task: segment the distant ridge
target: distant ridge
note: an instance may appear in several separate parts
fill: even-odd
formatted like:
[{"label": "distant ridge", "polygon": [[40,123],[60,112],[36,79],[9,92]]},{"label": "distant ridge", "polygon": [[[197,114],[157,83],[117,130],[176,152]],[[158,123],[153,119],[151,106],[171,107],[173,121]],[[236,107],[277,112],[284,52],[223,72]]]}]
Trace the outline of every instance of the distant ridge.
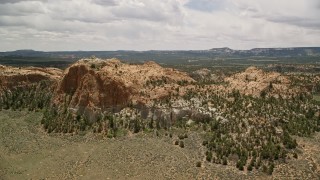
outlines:
[{"label": "distant ridge", "polygon": [[147,57],[167,57],[172,59],[177,56],[182,57],[189,58],[193,58],[199,56],[214,58],[215,57],[239,57],[243,58],[248,57],[320,57],[320,47],[298,47],[276,48],[255,48],[248,50],[234,50],[227,47],[221,48],[214,48],[207,50],[160,50],[138,51],[127,50],[109,51],[55,51],[49,52],[39,51],[28,49],[19,50],[6,52],[0,52],[0,56],[13,56],[36,57],[67,57],[80,58],[94,56],[102,58],[125,57],[128,59],[133,58],[137,59],[141,57],[141,61],[142,60]]},{"label": "distant ridge", "polygon": [[234,55],[253,56],[266,56],[270,57],[275,56],[288,56],[286,57],[295,56],[320,56],[320,47],[298,47],[278,48],[255,48],[248,50],[234,50],[227,47],[223,47],[225,48],[213,48],[209,50],[209,51],[221,54],[222,55]]}]

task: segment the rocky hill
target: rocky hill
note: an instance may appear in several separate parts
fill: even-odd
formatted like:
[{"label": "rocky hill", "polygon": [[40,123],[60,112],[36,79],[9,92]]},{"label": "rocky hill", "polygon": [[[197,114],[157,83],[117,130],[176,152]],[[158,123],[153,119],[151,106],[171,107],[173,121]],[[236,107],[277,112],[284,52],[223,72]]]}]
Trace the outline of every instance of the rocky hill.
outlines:
[{"label": "rocky hill", "polygon": [[291,87],[291,83],[290,79],[286,76],[279,73],[273,72],[266,72],[262,70],[255,67],[249,67],[243,72],[235,74],[230,77],[225,78],[225,81],[229,83],[229,88],[239,90],[243,94],[248,95],[252,95],[256,97],[260,97],[262,95],[266,95],[267,93],[274,96],[279,97],[280,94],[283,97],[288,97],[302,91],[302,89],[294,87]]},{"label": "rocky hill", "polygon": [[68,108],[72,110],[74,114],[78,114],[109,111],[117,112],[126,107],[132,106],[147,107],[157,107],[156,103],[165,99],[170,99],[170,103],[176,107],[185,107],[189,103],[182,102],[183,96],[190,94],[204,93],[207,97],[214,92],[230,92],[235,89],[244,95],[251,95],[258,97],[265,95],[289,97],[305,90],[301,85],[293,88],[291,80],[288,76],[273,72],[266,72],[255,67],[250,67],[243,72],[238,73],[224,79],[227,84],[223,86],[214,84],[203,86],[198,85],[202,83],[214,82],[211,72],[207,69],[201,69],[192,74],[199,82],[197,82],[186,73],[170,68],[164,68],[153,62],[147,62],[143,64],[129,64],[123,63],[116,59],[112,59],[104,60],[96,58],[79,60],[64,71],[54,68],[39,68],[31,67],[19,68],[7,66],[0,66],[0,89],[10,89],[16,87],[21,87],[43,81],[47,81],[54,82],[55,85],[52,90],[53,96],[52,103],[57,105],[67,103]]},{"label": "rocky hill", "polygon": [[[199,84],[214,82],[211,72],[207,69],[201,69],[192,74],[199,82],[197,82],[186,73],[170,68],[164,68],[153,62],[147,62],[143,64],[129,64],[123,63],[116,59],[112,59],[104,60],[96,58],[81,59],[69,67],[64,71],[53,68],[38,68],[32,67],[18,68],[7,66],[0,66],[0,89],[11,89],[15,87],[22,87],[32,84],[36,84],[42,81],[49,81],[54,83],[54,87],[48,93],[53,93],[52,105],[57,106],[65,105],[74,114],[86,115],[90,119],[95,119],[92,115],[107,111],[108,112],[118,112],[127,107],[135,107],[151,109],[151,107],[160,109],[162,115],[165,114],[171,118],[180,113],[181,109],[191,111],[193,103],[187,102],[185,100],[186,95],[191,98],[190,94],[200,94],[196,104],[200,104],[204,100],[202,96],[211,96],[213,92],[220,93],[237,90],[244,95],[251,95],[258,97],[264,95],[290,97],[306,89],[293,87],[290,78],[275,72],[266,72],[255,67],[250,67],[243,72],[238,73],[224,79],[227,84],[222,86],[213,84],[204,86]],[[167,99],[169,102],[164,104],[159,102]],[[163,113],[162,111],[169,108],[168,113]],[[198,109],[201,107],[197,105],[194,109]]]},{"label": "rocky hill", "polygon": [[20,68],[8,66],[4,66],[0,65],[0,88],[3,89],[9,89],[20,86],[24,86],[39,82],[44,80],[47,81],[57,81],[61,78],[62,72],[62,70],[54,68],[44,68],[30,67]]},{"label": "rocky hill", "polygon": [[165,98],[179,86],[178,83],[187,82],[194,82],[194,80],[185,73],[169,68],[164,68],[153,62],[148,62],[141,65],[135,65],[125,64],[116,59],[103,60],[99,59],[82,59],[67,68],[54,94],[54,104],[60,104],[64,102],[67,95],[70,100],[69,107],[79,114],[96,112],[111,111],[118,111],[127,106],[140,104],[147,106],[155,100]]},{"label": "rocky hill", "polygon": [[20,68],[0,65],[0,109],[10,109],[10,108],[14,110],[19,109],[19,110],[26,109],[30,110],[30,111],[42,109],[49,106],[51,100],[51,96],[55,86],[60,79],[62,74],[62,70],[53,68],[20,67]]}]

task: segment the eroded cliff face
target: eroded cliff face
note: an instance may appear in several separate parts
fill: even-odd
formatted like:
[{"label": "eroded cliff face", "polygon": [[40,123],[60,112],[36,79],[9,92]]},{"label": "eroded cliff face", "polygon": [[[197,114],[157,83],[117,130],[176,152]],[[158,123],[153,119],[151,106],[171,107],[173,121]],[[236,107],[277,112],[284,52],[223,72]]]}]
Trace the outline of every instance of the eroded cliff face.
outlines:
[{"label": "eroded cliff face", "polygon": [[58,85],[54,96],[53,103],[59,105],[69,99],[68,106],[70,108],[78,114],[93,114],[96,112],[112,111],[113,112],[118,111],[130,105],[139,105],[147,106],[155,100],[163,98],[167,96],[172,92],[179,81],[184,81],[193,82],[194,80],[184,73],[168,68],[163,68],[155,63],[149,62],[142,65],[133,65],[121,63],[119,60],[113,59],[108,60],[94,59],[83,59],[70,66],[64,73],[63,77]]},{"label": "eroded cliff face", "polygon": [[[120,108],[128,105],[130,98],[131,93],[129,87],[125,87],[123,83],[114,79],[110,76],[95,68],[91,68],[89,64],[83,63],[76,63],[66,70],[65,74],[62,79],[58,86],[55,96],[54,103],[58,104],[64,101],[65,96],[69,96],[71,99],[69,106],[71,108],[75,108],[80,114],[84,112],[84,110],[94,110],[104,111],[109,109],[118,107]],[[99,61],[94,63],[99,64]]]}]

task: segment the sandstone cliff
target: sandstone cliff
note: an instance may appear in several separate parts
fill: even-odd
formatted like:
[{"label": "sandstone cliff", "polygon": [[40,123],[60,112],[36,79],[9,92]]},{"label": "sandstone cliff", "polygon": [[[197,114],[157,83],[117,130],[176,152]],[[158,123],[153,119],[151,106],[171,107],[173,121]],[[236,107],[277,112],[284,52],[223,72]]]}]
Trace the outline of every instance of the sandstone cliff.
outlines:
[{"label": "sandstone cliff", "polygon": [[94,112],[107,111],[117,111],[127,106],[141,104],[146,106],[154,100],[163,98],[169,95],[174,89],[174,87],[179,87],[178,82],[191,82],[195,81],[185,73],[169,68],[163,68],[154,62],[150,62],[140,65],[135,65],[125,64],[116,59],[103,60],[99,59],[83,59],[68,67],[65,72],[62,79],[59,83],[54,95],[53,104],[59,104],[65,102],[66,98],[70,99],[69,108],[70,108],[79,114],[87,113],[88,114],[94,114]]}]

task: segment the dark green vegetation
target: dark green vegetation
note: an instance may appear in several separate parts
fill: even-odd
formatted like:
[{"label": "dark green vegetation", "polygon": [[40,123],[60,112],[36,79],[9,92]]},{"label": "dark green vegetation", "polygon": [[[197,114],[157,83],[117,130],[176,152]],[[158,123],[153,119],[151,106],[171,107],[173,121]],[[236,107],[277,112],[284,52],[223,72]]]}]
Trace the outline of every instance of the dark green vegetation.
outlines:
[{"label": "dark green vegetation", "polygon": [[7,109],[17,110],[21,111],[23,109],[27,109],[30,111],[37,111],[49,106],[49,104],[51,100],[51,95],[52,97],[51,90],[48,88],[51,86],[50,82],[42,81],[37,84],[32,84],[25,86],[21,87],[17,86],[10,90],[4,90],[2,94],[0,94],[0,109],[2,109],[9,110]]},{"label": "dark green vegetation", "polygon": [[223,120],[212,119],[202,124],[207,133],[207,137],[203,144],[209,150],[206,154],[207,160],[218,164],[236,163],[236,167],[240,170],[246,169],[251,172],[254,167],[272,175],[274,163],[286,162],[288,156],[293,156],[296,152],[295,150],[298,144],[292,135],[305,136],[310,136],[315,132],[320,130],[320,117],[315,115],[316,105],[311,104],[311,99],[302,96],[290,99],[277,99],[272,97],[264,99],[260,98],[255,98],[247,96],[242,96],[238,93],[227,95],[235,100],[231,102],[226,99],[226,97],[213,96],[212,101],[217,109],[224,109],[223,113],[228,118]]},{"label": "dark green vegetation", "polygon": [[19,66],[17,67],[26,66],[45,67],[52,67],[61,68],[65,68],[69,65],[76,61],[76,59],[72,58],[49,57],[34,57],[16,56],[0,56],[0,64],[10,66]]}]

